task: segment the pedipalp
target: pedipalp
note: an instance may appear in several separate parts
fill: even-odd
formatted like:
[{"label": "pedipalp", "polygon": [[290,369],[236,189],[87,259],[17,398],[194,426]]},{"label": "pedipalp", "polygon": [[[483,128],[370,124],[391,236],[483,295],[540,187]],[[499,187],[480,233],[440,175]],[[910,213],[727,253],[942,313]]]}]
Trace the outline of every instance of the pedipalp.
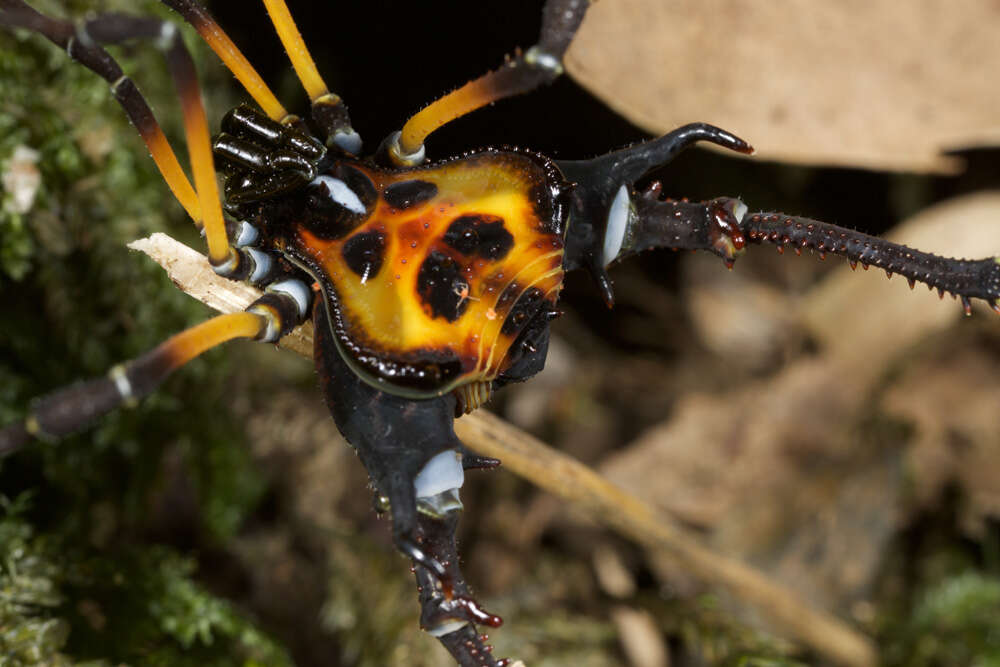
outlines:
[{"label": "pedipalp", "polygon": [[710,251],[720,256],[730,269],[749,244],[772,243],[781,251],[790,246],[798,253],[805,247],[820,253],[821,260],[829,253],[847,258],[853,269],[859,262],[866,270],[870,264],[886,271],[890,279],[895,272],[907,278],[912,288],[917,281],[937,290],[940,296],[947,292],[960,299],[966,314],[971,314],[971,299],[982,299],[1000,315],[1000,256],[971,260],[941,257],[833,224],[778,212],[748,212],[748,206],[737,198],[721,197],[701,203],[661,199],[661,184],[653,181],[643,193],[635,190],[635,182],[698,141],[708,141],[746,155],[754,151],[750,145],[729,132],[707,124],[695,123],[678,129],[659,138],[588,160],[558,162],[560,168],[576,186],[572,193],[575,220],[567,235],[566,269],[585,268],[592,274],[608,307],[613,306],[613,293],[606,267],[650,248],[665,248]]}]

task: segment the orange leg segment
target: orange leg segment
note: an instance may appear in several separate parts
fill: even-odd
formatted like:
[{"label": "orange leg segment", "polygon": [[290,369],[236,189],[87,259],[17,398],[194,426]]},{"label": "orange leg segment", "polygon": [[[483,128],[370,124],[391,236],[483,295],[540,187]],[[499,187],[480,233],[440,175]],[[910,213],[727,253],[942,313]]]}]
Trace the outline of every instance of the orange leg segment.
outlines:
[{"label": "orange leg segment", "polygon": [[361,139],[353,129],[345,105],[339,96],[330,92],[316,66],[284,0],[263,0],[271,20],[298,77],[311,100],[311,114],[314,121],[327,136],[327,145],[337,147],[349,154],[355,155],[361,152]]},{"label": "orange leg segment", "polygon": [[563,71],[562,58],[580,25],[589,6],[589,0],[548,0],[543,10],[542,27],[538,43],[523,53],[519,53],[499,69],[488,73],[435,101],[411,117],[405,124],[395,141],[391,141],[388,149],[389,157],[399,166],[412,166],[424,161],[423,143],[429,135],[442,126],[464,115],[498,100],[528,92],[557,78]]},{"label": "orange leg segment", "polygon": [[132,404],[151,393],[174,371],[209,349],[235,338],[255,338],[262,335],[267,328],[267,318],[253,313],[241,312],[217,316],[172,337],[148,353],[132,361],[113,367],[106,376],[85,381],[60,389],[33,402],[31,410],[25,420],[0,429],[0,456],[14,452],[33,438],[54,439],[69,435],[83,428],[98,418],[123,405]]},{"label": "orange leg segment", "polygon": [[200,221],[202,216],[197,194],[188,179],[160,127],[154,120],[151,126],[146,130],[136,125],[140,135],[147,147],[164,180],[175,197],[196,224]]},{"label": "orange leg segment", "polygon": [[542,83],[536,76],[529,77],[515,62],[488,73],[443,96],[414,115],[404,125],[400,139],[400,146],[403,153],[411,154],[419,151],[427,137],[433,132],[449,122],[498,100],[529,91]]},{"label": "orange leg segment", "polygon": [[154,382],[158,384],[170,373],[215,346],[236,338],[255,338],[263,332],[267,323],[263,316],[247,311],[219,315],[175,335],[128,366],[144,366],[156,370]]},{"label": "orange leg segment", "polygon": [[234,254],[227,237],[220,203],[207,120],[198,85],[193,62],[178,37],[167,51],[167,60],[180,97],[189,152],[208,248],[208,257],[214,268],[222,267],[233,258]]},{"label": "orange leg segment", "polygon": [[190,0],[161,0],[168,6],[179,13],[187,22],[193,26],[202,38],[217,55],[269,117],[278,121],[283,121],[289,117],[288,113],[247,59],[204,8]]},{"label": "orange leg segment", "polygon": [[[70,56],[108,81],[115,96],[141,135],[168,185],[197,225],[205,227],[210,259],[214,267],[224,269],[239,262],[227,239],[213,166],[209,134],[193,62],[173,24],[154,19],[121,14],[107,14],[79,25],[40,14],[21,0],[1,0],[0,5],[0,24],[26,28],[39,33],[66,50]],[[196,187],[192,189],[151,110],[132,80],[123,73],[119,65],[100,45],[120,43],[136,39],[154,40],[165,52],[167,63],[180,95]]]},{"label": "orange leg segment", "polygon": [[169,188],[191,218],[197,222],[201,219],[200,209],[195,191],[180,165],[152,111],[132,80],[124,74],[117,62],[102,48],[91,40],[80,39],[75,25],[68,21],[49,17],[39,13],[21,0],[3,0],[0,4],[0,25],[22,28],[37,32],[67,52],[69,56],[102,77],[110,84],[112,92],[141,136]]},{"label": "orange leg segment", "polygon": [[263,0],[269,15],[277,33],[288,54],[289,58],[298,77],[310,98],[310,102],[314,103],[329,92],[307,48],[284,0]]}]

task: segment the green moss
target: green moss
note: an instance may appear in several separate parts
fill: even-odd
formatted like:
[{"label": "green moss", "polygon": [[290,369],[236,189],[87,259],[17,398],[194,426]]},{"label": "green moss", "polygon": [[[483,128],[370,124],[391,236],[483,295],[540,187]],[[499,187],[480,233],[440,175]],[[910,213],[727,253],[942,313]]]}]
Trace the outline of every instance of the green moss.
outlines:
[{"label": "green moss", "polygon": [[[61,652],[69,634],[69,623],[56,615],[56,609],[65,602],[58,585],[59,567],[49,556],[41,541],[34,539],[30,525],[9,513],[0,523],[0,631],[0,653],[12,667],[41,664],[72,665],[72,661]],[[19,505],[23,508],[27,496],[23,496]],[[12,505],[3,498],[8,511]]]},{"label": "green moss", "polygon": [[981,541],[974,541],[961,534],[956,516],[963,501],[959,489],[951,489],[944,497],[938,510],[918,515],[910,528],[901,535],[888,558],[878,585],[876,599],[878,611],[875,627],[880,644],[883,663],[890,667],[930,667],[964,665],[979,667],[1000,664],[1000,579],[996,554],[996,542],[1000,536],[995,527],[985,532]]},{"label": "green moss", "polygon": [[[107,664],[186,665],[291,665],[284,651],[226,602],[218,600],[193,581],[194,563],[163,548],[126,548],[113,556],[68,546],[56,535],[37,536],[23,516],[27,504],[22,501],[0,521],[0,592],[0,654],[6,657],[5,665],[103,665]],[[84,663],[70,658],[68,654],[90,656]]]},{"label": "green moss", "polygon": [[124,549],[114,561],[101,557],[79,561],[66,586],[75,599],[87,602],[79,605],[72,616],[76,630],[70,646],[81,654],[110,656],[117,662],[151,665],[289,665],[292,661],[281,648],[257,629],[231,605],[209,593],[194,581],[195,563],[162,548]]},{"label": "green moss", "polygon": [[[136,409],[119,411],[82,434],[54,443],[39,443],[0,463],[0,490],[9,497],[33,497],[32,503],[0,523],[0,547],[5,553],[3,590],[17,593],[0,612],[0,655],[18,657],[8,664],[75,664],[80,657],[138,664],[203,665],[288,664],[287,656],[239,613],[196,583],[194,562],[152,541],[158,507],[168,506],[178,479],[194,487],[193,533],[208,546],[232,535],[263,494],[263,483],[249,461],[239,424],[229,415],[226,396],[229,363],[224,349],[193,362]],[[29,211],[19,212],[10,191],[0,197],[0,297],[6,306],[0,330],[0,425],[23,418],[31,398],[78,379],[103,374],[112,364],[140,355],[174,333],[209,317],[209,310],[176,290],[157,265],[125,249],[128,240],[164,230],[198,247],[197,231],[170,196],[144,146],[99,77],[70,61],[61,50],[35,35],[0,31],[0,173],[5,173],[18,149],[36,151],[40,183]],[[124,71],[132,72],[177,148],[177,105],[161,57],[153,48],[115,49]],[[37,9],[61,16],[81,16],[90,3],[36,2]],[[100,9],[168,14],[157,2],[104,2]],[[189,39],[197,61],[214,62],[205,47]],[[197,443],[184,434],[197,431]],[[207,67],[210,76],[226,76]]]},{"label": "green moss", "polygon": [[946,578],[918,592],[916,605],[907,613],[889,623],[888,640],[885,653],[888,664],[918,667],[965,665],[981,667],[1000,664],[1000,578],[973,571],[967,571]]}]

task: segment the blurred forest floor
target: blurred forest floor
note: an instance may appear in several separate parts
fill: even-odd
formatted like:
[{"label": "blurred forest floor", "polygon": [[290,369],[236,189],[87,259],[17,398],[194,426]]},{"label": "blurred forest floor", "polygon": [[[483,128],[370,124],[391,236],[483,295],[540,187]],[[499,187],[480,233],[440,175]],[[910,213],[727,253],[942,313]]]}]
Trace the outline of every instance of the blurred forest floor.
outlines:
[{"label": "blurred forest floor", "polygon": [[[876,271],[851,273],[845,262],[752,247],[731,273],[714,257],[654,251],[612,271],[618,306],[609,314],[585,276],[569,277],[545,372],[529,382],[500,392],[489,408],[675,516],[721,553],[744,560],[876,639],[884,665],[1000,665],[1000,320],[981,304],[965,319],[960,306]],[[325,412],[308,362],[268,346],[232,345],[197,360],[138,408],[117,413],[86,434],[32,448],[0,463],[0,665],[447,665],[436,642],[419,631],[413,579],[374,512],[365,473]],[[0,299],[0,424],[20,418],[31,397],[131,358],[209,314],[124,243],[154,231],[166,231],[199,248],[199,241],[101,81],[40,40],[0,33]],[[501,469],[467,478],[461,542],[465,573],[486,608],[507,620],[493,635],[497,655],[521,657],[529,667],[569,665],[821,665],[819,657],[775,635],[754,613],[660,557],[650,555]],[[952,175],[786,166],[691,152],[658,175],[671,196],[740,195],[751,205],[854,226],[943,254],[978,257],[1000,253],[1000,166],[997,151],[972,146],[958,154],[966,168]],[[610,114],[566,81],[531,102],[484,121],[508,136],[566,96],[580,126]],[[175,138],[179,115],[157,55],[138,48],[121,55]],[[219,67],[201,67],[213,119],[239,99]],[[641,138],[643,132],[623,121],[582,148],[525,144],[562,155]],[[462,122],[434,154],[494,142],[485,129]],[[88,3],[35,3],[56,14],[81,15]],[[189,39],[200,63],[213,62],[208,49]],[[500,62],[488,52],[471,74]]]}]

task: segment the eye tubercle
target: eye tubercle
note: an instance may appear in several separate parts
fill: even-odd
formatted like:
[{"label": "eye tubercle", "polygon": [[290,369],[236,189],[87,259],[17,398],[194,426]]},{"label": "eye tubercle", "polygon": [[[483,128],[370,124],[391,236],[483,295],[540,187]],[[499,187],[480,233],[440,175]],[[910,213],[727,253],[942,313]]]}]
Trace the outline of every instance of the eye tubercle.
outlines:
[{"label": "eye tubercle", "polygon": [[313,186],[325,186],[331,199],[336,203],[350,211],[357,214],[364,214],[366,211],[365,207],[359,196],[342,180],[326,175],[320,175],[309,184]]}]

